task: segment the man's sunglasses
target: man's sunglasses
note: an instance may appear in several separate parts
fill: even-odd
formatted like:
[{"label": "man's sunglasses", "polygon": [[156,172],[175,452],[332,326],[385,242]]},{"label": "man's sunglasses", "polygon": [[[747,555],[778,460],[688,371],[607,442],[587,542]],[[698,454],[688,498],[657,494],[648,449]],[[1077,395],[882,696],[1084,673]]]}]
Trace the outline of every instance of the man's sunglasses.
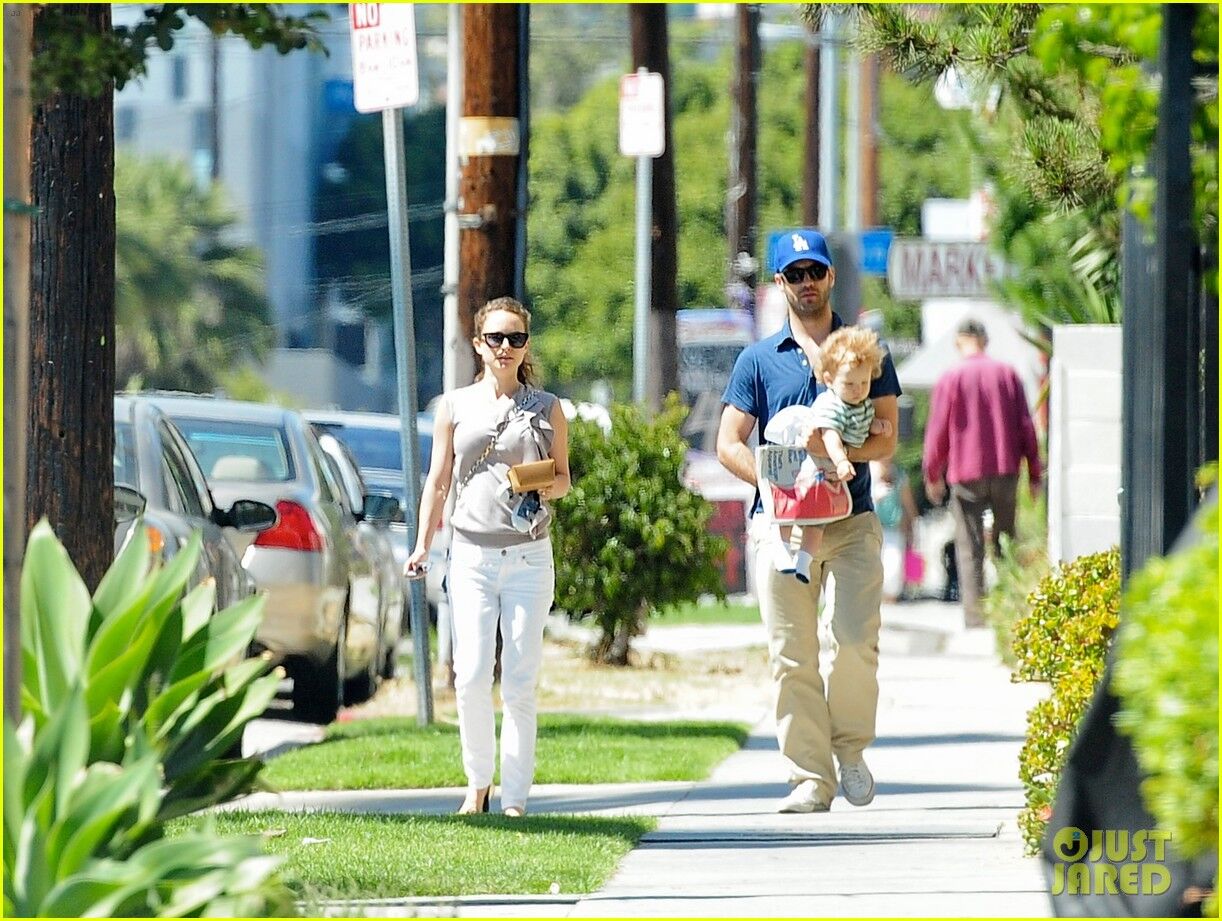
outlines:
[{"label": "man's sunglasses", "polygon": [[483,337],[486,344],[491,348],[498,348],[507,340],[509,344],[512,348],[519,349],[525,347],[530,335],[526,332],[484,332]]},{"label": "man's sunglasses", "polygon": [[827,275],[829,267],[820,263],[815,263],[806,268],[798,267],[787,268],[782,273],[787,282],[791,284],[798,284],[808,277],[814,281],[822,281]]}]

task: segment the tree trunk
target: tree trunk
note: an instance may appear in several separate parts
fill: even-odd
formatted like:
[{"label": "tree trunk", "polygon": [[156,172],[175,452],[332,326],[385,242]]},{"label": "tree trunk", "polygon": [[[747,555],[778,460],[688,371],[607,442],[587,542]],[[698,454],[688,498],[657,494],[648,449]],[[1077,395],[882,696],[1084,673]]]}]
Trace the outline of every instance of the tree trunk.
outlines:
[{"label": "tree trunk", "polygon": [[[515,293],[515,246],[519,216],[516,202],[518,163],[516,154],[464,155],[460,152],[459,214],[460,228],[458,309],[464,342],[469,343],[475,334],[472,325],[474,313],[490,299]],[[462,7],[462,24],[464,48],[463,107],[464,134],[478,133],[480,120],[490,118],[518,118],[519,9],[517,4],[472,4]]]},{"label": "tree trunk", "polygon": [[26,430],[23,420],[28,416],[28,338],[30,221],[22,207],[29,203],[29,75],[32,35],[32,6],[12,5],[4,7],[4,183],[5,195],[4,232],[4,404],[10,421],[4,428],[4,456],[6,460],[4,482],[4,710],[17,723],[20,713],[21,659],[20,624],[20,576],[25,542]]},{"label": "tree trunk", "polygon": [[643,634],[649,608],[648,603],[643,601],[634,613],[615,622],[613,629],[609,632],[604,625],[603,631],[590,650],[590,658],[597,663],[623,667],[630,665],[632,638]]},{"label": "tree trunk", "polygon": [[672,107],[673,92],[668,50],[667,11],[664,4],[629,4],[633,71],[642,66],[662,76],[665,89],[664,124],[665,152],[654,160],[652,171],[652,237],[651,308],[649,317],[647,400],[649,407],[658,408],[666,394],[678,390],[678,358],[676,337],[677,283],[677,215]]},{"label": "tree trunk", "polygon": [[[34,108],[31,142],[32,217],[30,291],[30,398],[28,462],[27,528],[46,516],[91,590],[98,584],[113,554],[113,397],[115,382],[115,243],[113,87],[91,99],[57,92]],[[111,29],[109,4],[71,4],[65,11],[83,15],[95,31]]]}]

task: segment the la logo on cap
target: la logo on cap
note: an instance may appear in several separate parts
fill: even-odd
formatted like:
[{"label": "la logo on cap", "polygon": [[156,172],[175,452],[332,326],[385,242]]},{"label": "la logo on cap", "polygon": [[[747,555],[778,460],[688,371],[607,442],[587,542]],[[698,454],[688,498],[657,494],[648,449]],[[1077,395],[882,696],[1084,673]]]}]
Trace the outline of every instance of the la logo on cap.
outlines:
[{"label": "la logo on cap", "polygon": [[805,238],[799,234],[796,233],[791,236],[792,244],[794,251],[808,251],[810,248]]}]

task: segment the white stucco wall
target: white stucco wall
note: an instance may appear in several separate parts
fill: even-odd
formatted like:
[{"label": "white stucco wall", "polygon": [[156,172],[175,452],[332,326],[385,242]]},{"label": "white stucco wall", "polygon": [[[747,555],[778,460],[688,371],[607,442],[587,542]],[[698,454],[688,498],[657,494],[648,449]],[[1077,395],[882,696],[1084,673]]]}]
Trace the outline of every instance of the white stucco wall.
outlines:
[{"label": "white stucco wall", "polygon": [[1053,562],[1072,560],[1080,555],[1106,550],[1120,541],[1120,508],[1117,495],[1121,484],[1122,384],[1122,333],[1120,325],[1067,325],[1053,329],[1053,356],[1049,366],[1050,386],[1048,497],[1049,556]]}]

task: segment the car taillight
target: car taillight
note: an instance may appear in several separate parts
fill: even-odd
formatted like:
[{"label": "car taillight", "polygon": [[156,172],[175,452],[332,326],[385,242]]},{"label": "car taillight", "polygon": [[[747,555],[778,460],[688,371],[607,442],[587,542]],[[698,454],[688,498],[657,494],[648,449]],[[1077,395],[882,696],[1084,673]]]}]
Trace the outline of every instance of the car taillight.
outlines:
[{"label": "car taillight", "polygon": [[308,510],[299,504],[288,500],[280,500],[275,504],[279,519],[272,527],[259,533],[253,542],[255,546],[307,551],[320,551],[324,549],[323,537]]}]

